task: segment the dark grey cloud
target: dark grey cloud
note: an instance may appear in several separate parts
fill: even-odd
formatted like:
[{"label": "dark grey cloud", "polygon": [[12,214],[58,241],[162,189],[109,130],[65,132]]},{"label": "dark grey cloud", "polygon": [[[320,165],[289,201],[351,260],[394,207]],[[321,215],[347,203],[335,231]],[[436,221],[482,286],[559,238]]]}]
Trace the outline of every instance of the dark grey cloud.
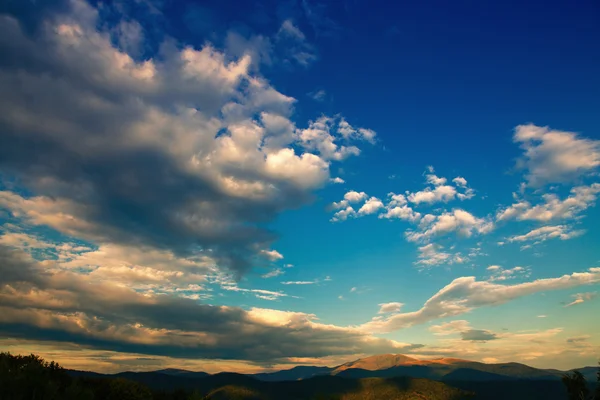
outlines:
[{"label": "dark grey cloud", "polygon": [[[260,362],[281,360],[291,357],[318,357],[330,355],[408,351],[421,345],[404,345],[385,339],[376,338],[360,330],[313,323],[307,314],[258,309],[248,311],[235,307],[212,306],[185,299],[165,295],[147,296],[117,285],[92,281],[88,276],[53,270],[51,263],[40,264],[18,250],[10,250],[0,245],[0,276],[5,277],[0,283],[0,331],[4,336],[47,341],[76,343],[93,348],[125,352],[186,358],[211,358],[245,360]],[[13,273],[17,266],[21,272],[18,276]]]},{"label": "dark grey cloud", "polygon": [[[242,275],[251,267],[258,251],[269,246],[278,236],[263,226],[283,210],[299,207],[311,199],[311,190],[325,183],[328,176],[327,164],[323,162],[318,175],[310,184],[300,184],[289,177],[293,170],[283,174],[265,164],[266,154],[252,147],[237,149],[255,158],[227,162],[223,142],[214,138],[234,124],[261,124],[252,118],[261,111],[289,117],[293,100],[277,92],[258,77],[245,76],[242,58],[234,66],[215,50],[190,51],[187,65],[183,49],[166,44],[152,65],[137,61],[111,47],[110,32],[97,31],[97,12],[82,1],[74,1],[69,13],[55,14],[66,9],[64,4],[54,6],[52,17],[37,19],[18,7],[7,7],[0,20],[0,172],[17,177],[30,192],[54,199],[67,200],[78,205],[77,210],[62,210],[87,223],[76,234],[87,240],[155,246],[186,257],[199,249],[209,250],[220,265]],[[298,180],[303,175],[302,166],[310,167],[306,161],[295,158],[303,163],[297,172]],[[237,185],[255,185],[257,189],[237,189]],[[236,147],[247,145],[239,138],[233,140]],[[257,195],[243,194],[242,190],[257,191]],[[30,25],[37,29],[23,30]]]},{"label": "dark grey cloud", "polygon": [[499,339],[495,333],[485,330],[478,330],[472,329],[460,333],[463,340],[472,341],[486,341]]}]

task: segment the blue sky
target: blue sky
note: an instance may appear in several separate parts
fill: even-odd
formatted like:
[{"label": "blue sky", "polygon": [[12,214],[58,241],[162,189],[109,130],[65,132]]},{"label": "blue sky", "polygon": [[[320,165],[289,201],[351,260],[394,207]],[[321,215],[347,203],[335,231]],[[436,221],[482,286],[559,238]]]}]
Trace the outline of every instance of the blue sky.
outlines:
[{"label": "blue sky", "polygon": [[451,356],[487,362],[519,361],[536,366],[564,368],[595,364],[600,351],[597,294],[600,281],[600,211],[596,205],[600,189],[598,5],[593,2],[530,4],[520,2],[387,4],[359,1],[324,3],[306,0],[252,3],[140,1],[103,3],[80,0],[56,0],[38,2],[7,1],[0,9],[0,49],[0,208],[1,230],[0,327],[2,347],[17,353],[33,351],[72,367],[110,371],[184,367],[190,369],[252,371],[303,364],[332,365],[373,353],[404,353],[424,358]]}]

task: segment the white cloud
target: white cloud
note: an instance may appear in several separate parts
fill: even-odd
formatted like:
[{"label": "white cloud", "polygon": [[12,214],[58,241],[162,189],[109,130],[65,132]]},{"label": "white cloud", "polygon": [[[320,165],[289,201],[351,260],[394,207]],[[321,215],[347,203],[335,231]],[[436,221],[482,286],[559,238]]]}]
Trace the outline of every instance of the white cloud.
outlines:
[{"label": "white cloud", "polygon": [[434,186],[441,186],[446,184],[447,180],[446,178],[440,177],[434,174],[428,174],[427,173],[426,178],[427,183],[431,184]]},{"label": "white cloud", "polygon": [[417,222],[421,218],[421,214],[415,211],[411,208],[405,205],[403,206],[397,206],[390,208],[388,208],[386,212],[379,215],[378,218],[393,219],[399,219],[408,221],[413,223]]},{"label": "white cloud", "polygon": [[430,204],[438,202],[448,202],[456,197],[457,191],[453,186],[443,185],[435,186],[432,190],[431,188],[427,188],[422,191],[417,192],[408,194],[407,198],[411,203],[418,204],[425,203]]},{"label": "white cloud", "polygon": [[531,124],[517,126],[515,130],[514,141],[519,144],[524,151],[524,155],[517,165],[527,170],[525,177],[529,186],[539,187],[549,183],[563,183],[572,181],[579,177],[590,173],[600,166],[600,141],[582,138],[578,134],[571,132],[552,130],[548,127],[541,127]]},{"label": "white cloud", "polygon": [[452,181],[454,183],[458,186],[461,187],[466,187],[467,185],[467,181],[465,178],[458,176],[459,177],[455,177]]},{"label": "white cloud", "polygon": [[342,117],[333,117],[322,116],[314,121],[310,121],[308,128],[299,130],[299,136],[300,143],[305,149],[318,152],[323,159],[328,160],[343,160],[350,156],[360,154],[359,148],[353,145],[343,145],[338,143],[339,136],[334,135],[337,133],[347,142],[351,140],[355,141],[364,139],[364,135],[360,134],[350,134],[346,137],[344,133],[350,126]]},{"label": "white cloud", "polygon": [[388,303],[383,303],[379,304],[380,308],[378,314],[383,314],[399,312],[400,311],[402,306],[403,306],[403,303],[395,302],[392,302]]},{"label": "white cloud", "polygon": [[575,300],[565,306],[566,307],[568,307],[580,304],[591,300],[597,296],[597,292],[588,292],[584,293],[579,293],[575,294],[572,296]]},{"label": "white cloud", "polygon": [[366,200],[368,196],[365,192],[349,191],[344,196],[344,200],[345,200],[350,203],[357,203]]},{"label": "white cloud", "polygon": [[345,180],[339,177],[334,177],[336,178],[330,178],[330,182],[337,184],[341,184],[345,183]]},{"label": "white cloud", "polygon": [[499,266],[491,266],[486,269],[492,273],[488,281],[502,281],[512,279],[514,279],[518,277],[523,278],[527,278],[532,274],[529,268],[519,266],[509,269],[505,269]]},{"label": "white cloud", "polygon": [[458,253],[451,254],[443,251],[444,247],[438,244],[430,243],[418,248],[419,253],[417,262],[415,262],[416,265],[433,266],[447,264],[447,265],[465,263],[469,259]]},{"label": "white cloud", "polygon": [[351,217],[357,216],[355,211],[351,206],[347,206],[346,208],[335,213],[333,217],[331,218],[331,222],[335,222],[344,221]]},{"label": "white cloud", "polygon": [[376,213],[376,212],[382,208],[384,208],[384,206],[383,202],[379,199],[375,197],[370,197],[358,211],[359,216],[360,215],[368,215]]},{"label": "white cloud", "polygon": [[480,234],[485,234],[490,232],[494,227],[493,222],[485,218],[479,218],[462,209],[455,209],[450,212],[444,212],[443,214],[435,216],[430,214],[426,215],[421,221],[420,227],[420,231],[407,231],[405,234],[408,241],[427,241],[436,236],[441,236],[453,232],[457,232],[460,236],[469,237],[475,233]]},{"label": "white cloud", "polygon": [[526,200],[522,200],[506,208],[499,211],[496,217],[499,221],[512,219],[523,220],[531,220],[543,222],[575,218],[583,211],[594,204],[598,193],[600,193],[600,183],[594,183],[589,186],[580,186],[572,188],[568,197],[562,200],[555,193],[550,193],[542,195],[543,203],[534,206]]},{"label": "white cloud", "polygon": [[283,255],[276,250],[261,250],[261,253],[263,256],[271,261],[275,261],[280,260],[284,258]]},{"label": "white cloud", "polygon": [[310,285],[318,283],[318,281],[314,280],[316,281],[289,281],[281,282],[281,284],[286,285]]},{"label": "white cloud", "polygon": [[561,240],[568,240],[579,236],[583,234],[584,230],[574,230],[570,227],[563,225],[558,225],[554,226],[546,226],[534,229],[523,235],[515,235],[506,239],[510,242],[519,242],[532,241],[539,243],[551,239],[557,238]]},{"label": "white cloud", "polygon": [[477,308],[503,304],[515,299],[536,293],[552,290],[566,289],[586,285],[600,283],[600,268],[591,268],[586,272],[578,272],[555,278],[540,279],[511,285],[494,283],[489,281],[477,281],[475,277],[463,277],[455,279],[424,303],[422,308],[416,311],[400,313],[387,317],[377,317],[360,327],[365,330],[372,332],[390,332],[437,319],[465,314]]},{"label": "white cloud", "polygon": [[375,143],[376,132],[370,129],[360,128],[357,129],[353,127],[342,117],[338,126],[338,132],[344,139],[349,140],[363,140],[368,142],[372,144]]}]

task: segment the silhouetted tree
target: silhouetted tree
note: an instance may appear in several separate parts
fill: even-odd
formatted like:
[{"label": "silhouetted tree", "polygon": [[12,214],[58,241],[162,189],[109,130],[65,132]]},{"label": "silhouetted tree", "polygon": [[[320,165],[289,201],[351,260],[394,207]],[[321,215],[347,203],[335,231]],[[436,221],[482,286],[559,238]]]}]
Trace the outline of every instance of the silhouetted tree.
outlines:
[{"label": "silhouetted tree", "polygon": [[595,393],[595,397],[594,395],[595,400],[600,400],[600,361],[597,373],[597,381]]},{"label": "silhouetted tree", "polygon": [[48,363],[40,357],[36,355],[23,356],[19,355],[15,356],[8,353],[0,353],[0,398],[4,399],[27,400],[31,399],[40,400],[50,400],[62,398],[65,390],[71,383],[71,379],[66,373],[57,363],[53,362]]},{"label": "silhouetted tree", "polygon": [[120,378],[111,380],[109,392],[107,400],[152,400],[152,393],[148,388],[139,383]]},{"label": "silhouetted tree", "polygon": [[563,384],[566,386],[569,400],[588,400],[589,391],[587,387],[587,383],[583,375],[578,371],[573,371],[572,374],[567,374],[563,375],[562,380]]}]

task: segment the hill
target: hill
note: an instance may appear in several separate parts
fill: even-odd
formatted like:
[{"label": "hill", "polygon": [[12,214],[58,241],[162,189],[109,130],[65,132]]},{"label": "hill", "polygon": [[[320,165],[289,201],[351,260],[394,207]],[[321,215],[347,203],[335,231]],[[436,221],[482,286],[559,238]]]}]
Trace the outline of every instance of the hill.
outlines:
[{"label": "hill", "polygon": [[207,399],[272,400],[286,399],[293,400],[319,399],[336,400],[415,400],[419,399],[442,400],[450,400],[471,399],[473,395],[465,391],[451,387],[443,383],[422,379],[417,379],[402,377],[385,379],[381,378],[370,378],[353,380],[332,376],[319,376],[303,381],[292,381],[267,383],[257,381],[248,385],[230,385],[218,388],[212,391],[207,395]]}]

